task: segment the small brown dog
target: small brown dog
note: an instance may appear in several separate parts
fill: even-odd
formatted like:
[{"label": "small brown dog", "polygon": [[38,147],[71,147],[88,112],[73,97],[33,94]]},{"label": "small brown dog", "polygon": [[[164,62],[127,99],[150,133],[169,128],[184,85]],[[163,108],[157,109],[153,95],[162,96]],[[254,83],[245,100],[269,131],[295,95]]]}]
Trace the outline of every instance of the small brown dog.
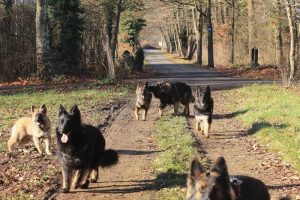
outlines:
[{"label": "small brown dog", "polygon": [[37,149],[40,154],[42,154],[42,149],[40,141],[41,138],[44,139],[45,144],[46,148],[46,153],[47,155],[51,155],[50,147],[51,139],[51,124],[50,120],[47,116],[47,109],[45,104],[40,107],[41,108],[37,108],[33,105],[31,109],[32,111],[32,117],[25,117],[21,118],[16,122],[12,128],[12,133],[10,138],[8,141],[8,151],[12,153],[13,146],[17,143],[19,143],[22,149],[24,149],[24,145],[29,142],[31,138],[32,138]]},{"label": "small brown dog", "polygon": [[136,92],[137,100],[136,98],[135,113],[136,119],[139,120],[139,111],[141,110],[145,111],[143,113],[143,118],[142,118],[145,122],[146,118],[146,116],[151,103],[152,95],[150,91],[149,92],[148,82],[145,82],[145,84],[140,84],[140,81],[137,86]]}]

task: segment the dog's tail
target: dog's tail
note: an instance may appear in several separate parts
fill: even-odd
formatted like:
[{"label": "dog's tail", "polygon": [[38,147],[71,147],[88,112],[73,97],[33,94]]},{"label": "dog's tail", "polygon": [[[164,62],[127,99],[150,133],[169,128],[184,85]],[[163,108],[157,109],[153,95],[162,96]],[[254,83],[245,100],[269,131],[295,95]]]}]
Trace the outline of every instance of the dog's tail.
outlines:
[{"label": "dog's tail", "polygon": [[118,163],[119,159],[119,155],[118,154],[115,150],[109,149],[107,150],[105,150],[99,164],[102,167],[110,167]]}]

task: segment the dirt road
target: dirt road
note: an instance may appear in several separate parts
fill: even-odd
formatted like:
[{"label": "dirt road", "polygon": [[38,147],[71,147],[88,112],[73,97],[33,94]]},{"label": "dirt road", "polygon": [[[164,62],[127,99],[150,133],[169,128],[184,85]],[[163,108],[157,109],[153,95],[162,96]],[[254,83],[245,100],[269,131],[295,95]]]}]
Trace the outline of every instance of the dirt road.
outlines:
[{"label": "dirt road", "polygon": [[[136,121],[133,113],[135,96],[131,95],[128,102],[121,109],[119,114],[115,118],[111,126],[106,129],[104,134],[107,144],[107,148],[111,148],[117,150],[120,155],[119,164],[112,168],[106,169],[100,169],[100,174],[98,182],[90,185],[90,189],[77,191],[70,194],[58,194],[55,199],[65,200],[74,199],[80,200],[105,199],[109,200],[128,199],[144,199],[146,200],[155,199],[154,187],[153,182],[155,178],[154,171],[150,168],[156,153],[155,149],[155,145],[152,140],[151,134],[154,130],[154,122],[157,117],[157,113],[153,108],[149,113],[149,117],[147,121]],[[157,105],[157,101],[153,103]]]},{"label": "dirt road", "polygon": [[[166,80],[187,82],[192,85],[205,85],[210,84],[214,90],[213,95],[215,102],[215,111],[214,120],[211,132],[213,136],[209,139],[198,137],[199,141],[204,149],[208,158],[213,161],[219,156],[223,155],[226,159],[231,173],[250,175],[262,179],[269,187],[273,199],[276,199],[278,195],[283,195],[287,194],[292,195],[295,200],[300,191],[300,178],[287,163],[282,162],[277,154],[267,152],[264,148],[258,145],[252,138],[249,138],[244,134],[248,131],[238,122],[233,113],[228,113],[222,102],[226,101],[224,97],[225,88],[237,87],[246,84],[250,84],[256,82],[249,80],[245,81],[222,76],[223,75],[212,70],[198,69],[194,67],[176,64],[168,60],[157,51],[146,51],[147,61],[152,69],[157,71],[162,74],[148,81]],[[120,163],[116,166],[110,169],[101,170],[99,182],[91,185],[91,189],[77,191],[70,194],[57,194],[54,199],[64,200],[71,199],[112,199],[116,200],[121,199],[144,199],[150,200],[155,199],[155,194],[154,183],[155,175],[151,165],[156,155],[155,146],[151,137],[151,133],[156,130],[154,124],[157,119],[157,112],[158,101],[155,99],[152,105],[146,122],[140,121],[135,121],[133,113],[134,103],[135,97],[132,95],[128,97],[128,103],[122,107],[111,126],[105,130],[105,135],[107,142],[107,147],[115,149],[120,153]],[[187,119],[193,132],[193,119]]]}]

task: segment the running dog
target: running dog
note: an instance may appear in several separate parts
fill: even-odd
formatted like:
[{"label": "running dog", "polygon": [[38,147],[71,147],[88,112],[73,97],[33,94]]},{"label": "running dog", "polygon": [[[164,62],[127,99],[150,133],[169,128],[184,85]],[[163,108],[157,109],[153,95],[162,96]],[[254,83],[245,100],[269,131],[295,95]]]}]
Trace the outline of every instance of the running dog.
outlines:
[{"label": "running dog", "polygon": [[174,114],[178,116],[178,111],[180,103],[185,106],[183,114],[187,116],[189,116],[190,112],[189,105],[190,103],[194,102],[195,99],[193,95],[192,96],[192,91],[190,86],[184,83],[179,82],[173,83],[163,82],[159,82],[151,86],[149,86],[149,90],[153,93],[156,98],[160,99],[159,114],[161,117],[163,113],[163,109],[168,105],[173,105],[174,107]]},{"label": "running dog", "polygon": [[204,89],[199,86],[198,85],[196,92],[195,102],[194,106],[195,116],[195,129],[196,133],[200,134],[204,134],[208,139],[212,121],[212,117],[214,106],[214,102],[211,96],[211,91],[209,86],[208,86]]},{"label": "running dog", "polygon": [[[81,123],[81,116],[80,111],[76,105],[72,107],[71,112],[67,112],[63,106],[60,105],[58,117],[58,125],[56,129],[57,141],[57,152],[58,158],[62,167],[62,173],[63,177],[62,192],[66,193],[70,191],[70,186],[72,189],[81,188],[88,188],[90,182],[96,182],[98,178],[98,170],[99,166],[104,167],[109,167],[118,163],[118,153],[112,149],[105,150],[105,140],[99,129],[93,126],[84,124]],[[70,185],[71,179],[73,184]]]}]

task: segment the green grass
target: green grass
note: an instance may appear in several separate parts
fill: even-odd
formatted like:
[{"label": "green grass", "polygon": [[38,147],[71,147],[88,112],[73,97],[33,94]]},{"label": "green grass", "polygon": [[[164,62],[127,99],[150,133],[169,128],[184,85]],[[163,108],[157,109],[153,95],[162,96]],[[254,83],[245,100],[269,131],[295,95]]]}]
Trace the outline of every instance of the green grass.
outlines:
[{"label": "green grass", "polygon": [[295,91],[289,90],[279,86],[273,85],[254,85],[231,91],[227,94],[227,98],[232,98],[237,103],[228,107],[234,112],[245,111],[240,113],[239,117],[246,126],[250,127],[248,133],[257,137],[258,141],[268,147],[270,150],[278,152],[282,155],[283,159],[293,164],[296,170],[300,171],[300,105],[299,107],[300,97]]},{"label": "green grass", "polygon": [[187,125],[185,117],[174,117],[169,114],[161,118],[161,120],[156,124],[157,130],[155,133],[155,139],[158,143],[159,148],[161,151],[157,157],[154,162],[154,166],[157,172],[157,176],[156,183],[159,187],[164,187],[164,189],[159,190],[157,193],[157,199],[166,200],[181,200],[185,198],[185,190],[181,187],[185,187],[186,181],[186,175],[191,161],[198,153],[195,147],[193,137],[189,133],[187,129]]},{"label": "green grass", "polygon": [[115,98],[124,96],[128,90],[124,89],[115,91],[113,90],[105,90],[101,91],[94,89],[89,90],[83,89],[84,90],[71,91],[65,92],[52,90],[43,92],[34,92],[30,94],[26,93],[21,93],[10,95],[0,95],[0,125],[1,123],[0,132],[9,132],[15,120],[23,116],[30,116],[31,110],[31,105],[39,106],[46,103],[49,113],[50,118],[53,122],[56,119],[57,111],[60,104],[64,105],[68,110],[72,105],[77,104],[79,108],[92,107],[97,105],[102,102]]}]

